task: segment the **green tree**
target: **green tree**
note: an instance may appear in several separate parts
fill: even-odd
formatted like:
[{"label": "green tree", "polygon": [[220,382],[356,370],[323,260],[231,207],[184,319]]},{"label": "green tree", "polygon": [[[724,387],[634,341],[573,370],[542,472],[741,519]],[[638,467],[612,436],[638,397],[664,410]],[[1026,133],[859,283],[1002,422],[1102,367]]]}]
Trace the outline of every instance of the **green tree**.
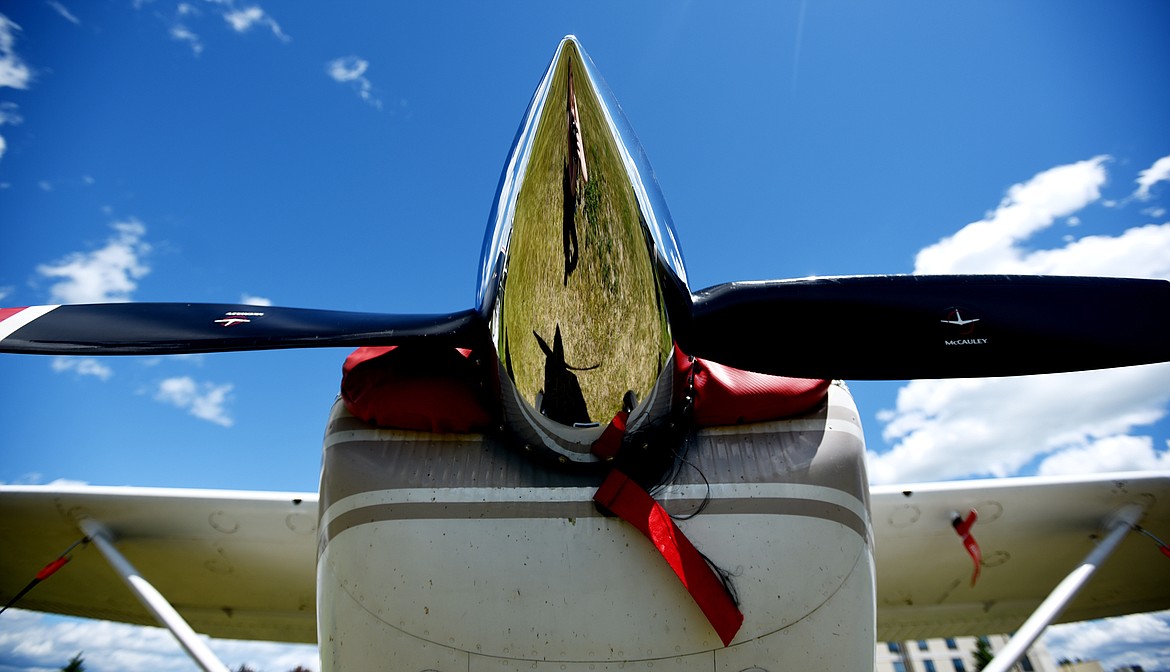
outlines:
[{"label": "green tree", "polygon": [[60,668],[61,672],[84,672],[85,668],[83,663],[82,652],[78,652],[64,667]]},{"label": "green tree", "polygon": [[994,656],[987,638],[982,636],[977,639],[976,647],[973,655],[975,666],[975,671],[978,672],[984,669],[992,660]]}]

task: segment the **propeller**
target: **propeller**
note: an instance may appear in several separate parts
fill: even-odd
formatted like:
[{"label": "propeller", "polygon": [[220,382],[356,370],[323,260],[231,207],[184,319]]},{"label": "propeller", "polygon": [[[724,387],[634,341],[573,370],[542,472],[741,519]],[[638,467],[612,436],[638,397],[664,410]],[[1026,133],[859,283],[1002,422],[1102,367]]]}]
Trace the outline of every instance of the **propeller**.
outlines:
[{"label": "propeller", "polygon": [[171,303],[111,303],[0,309],[0,352],[69,355],[137,355],[198,353],[272,349],[390,345],[419,340],[456,347],[471,347],[483,344],[487,336],[486,325],[475,310],[433,315],[399,315],[229,304]]},{"label": "propeller", "polygon": [[[1170,360],[1170,282],[1162,280],[1035,276],[938,276],[890,275],[726,283],[695,293],[691,318],[678,334],[684,352],[742,369],[787,376],[860,380],[1005,376],[1129,366]],[[429,344],[474,347],[487,343],[487,327],[476,310],[430,315],[398,315],[228,304],[154,303],[117,303],[0,309],[0,352],[43,354],[135,355],[398,344],[422,340]]]},{"label": "propeller", "polygon": [[738,368],[786,376],[861,380],[1006,376],[1116,367],[1170,360],[1170,282],[1162,280],[1036,276],[936,276],[896,275],[816,278],[796,280],[729,283],[702,290],[694,296],[693,319],[680,344],[685,352]]}]

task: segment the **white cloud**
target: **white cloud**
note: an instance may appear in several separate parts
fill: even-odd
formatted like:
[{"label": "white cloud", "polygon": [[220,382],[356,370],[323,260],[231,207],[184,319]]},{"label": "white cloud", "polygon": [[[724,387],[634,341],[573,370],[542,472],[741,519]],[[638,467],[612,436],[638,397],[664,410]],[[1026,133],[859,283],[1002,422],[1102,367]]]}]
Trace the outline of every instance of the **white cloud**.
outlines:
[{"label": "white cloud", "polygon": [[[155,627],[142,627],[103,621],[49,615],[13,608],[4,614],[5,628],[0,631],[0,660],[15,669],[30,670],[58,670],[76,654],[82,652],[86,669],[95,672],[110,672],[126,670],[150,670],[158,672],[185,672],[192,669],[192,662],[168,631]],[[299,665],[312,670],[319,669],[317,647],[312,645],[222,640],[202,637],[214,653],[233,669],[246,662],[255,669],[275,671],[289,670]]]},{"label": "white cloud", "polygon": [[370,62],[353,55],[331,60],[327,66],[327,71],[334,80],[340,82],[346,82],[358,80],[362,77],[368,68]]},{"label": "white cloud", "polygon": [[[268,29],[281,42],[289,42],[291,38],[285,33],[277,21],[256,3],[243,7],[237,6],[236,0],[205,0],[203,6],[207,11],[190,2],[179,2],[175,7],[174,12],[169,15],[158,14],[161,21],[167,25],[168,33],[173,40],[186,44],[195,56],[200,56],[206,47],[201,35],[205,26],[199,22],[205,21],[205,14],[221,17],[228,28],[238,33],[247,33],[257,26]],[[135,0],[134,5],[135,9],[142,9],[147,3],[142,0]]]},{"label": "white cloud", "polygon": [[[1101,371],[1009,378],[911,381],[900,389],[895,406],[878,414],[888,451],[870,445],[870,476],[873,483],[948,479],[975,475],[1010,476],[1040,464],[1042,473],[1090,473],[1102,470],[1168,468],[1170,460],[1164,447],[1158,449],[1143,431],[1167,415],[1170,401],[1170,364],[1161,364]],[[1028,181],[1011,187],[1001,205],[984,219],[968,225],[918,254],[916,273],[1002,273],[1116,276],[1170,278],[1170,224],[1135,226],[1115,236],[1100,235],[1066,239],[1062,246],[1036,250],[1024,246],[1030,236],[1101,198],[1101,188],[1106,183],[1105,156],[1044,171]]]},{"label": "white cloud", "polygon": [[15,52],[15,32],[21,30],[20,26],[13,22],[4,15],[0,13],[0,87],[10,87],[20,89],[27,89],[32,77],[31,70],[19,55]]},{"label": "white cloud", "polygon": [[[942,480],[973,475],[1002,477],[1013,475],[1038,458],[1069,450],[1085,450],[1096,443],[1152,424],[1165,416],[1170,394],[1170,364],[1162,364],[1097,371],[1009,378],[912,381],[899,390],[895,409],[878,414],[884,424],[883,439],[896,444],[886,452],[869,454],[870,482],[883,483]],[[1093,473],[1093,465],[1084,462],[1076,473]]]},{"label": "white cloud", "polygon": [[1170,470],[1170,451],[1155,452],[1152,438],[1147,436],[1114,435],[1105,437],[1087,444],[1062,451],[1045,458],[1038,468],[1037,474],[1047,476],[1079,474],[1093,472],[1106,473],[1110,472],[1156,470]]},{"label": "white cloud", "polygon": [[1037,251],[1020,255],[1019,272],[1052,275],[1090,275],[1119,277],[1170,278],[1170,223],[1159,225],[1148,225],[1128,229],[1118,236],[1089,236],[1071,241],[1063,248]]},{"label": "white cloud", "polygon": [[201,40],[197,34],[196,34],[186,26],[182,24],[176,24],[171,27],[169,33],[173,40],[186,43],[192,50],[193,54],[197,56],[201,54],[204,48]]},{"label": "white cloud", "polygon": [[982,220],[968,224],[953,235],[920,251],[916,258],[915,273],[929,274],[950,273],[1029,273],[1027,260],[1017,244],[1050,225],[1058,218],[1068,216],[1100,198],[1100,190],[1107,178],[1104,164],[1109,157],[1100,156],[1092,159],[1052,168],[1037,175],[1027,182],[1013,185],[997,209]]},{"label": "white cloud", "polygon": [[1044,643],[1055,658],[1099,660],[1107,671],[1126,665],[1138,665],[1151,670],[1164,669],[1165,661],[1170,660],[1170,612],[1165,611],[1053,626],[1044,634]]},{"label": "white cloud", "polygon": [[[9,101],[0,102],[0,126],[7,125],[18,125],[22,123],[23,119],[19,113],[19,108],[17,104]],[[7,147],[7,141],[0,135],[0,159],[5,154]],[[0,15],[0,21],[4,18]]]},{"label": "white cloud", "polygon": [[14,287],[10,286],[0,286],[0,301],[4,300],[7,297],[14,291]]},{"label": "white cloud", "polygon": [[289,42],[289,36],[284,34],[279,23],[274,19],[258,5],[251,5],[242,8],[236,7],[235,0],[206,0],[211,4],[219,7],[224,20],[237,33],[246,33],[255,26],[267,27],[278,41]]},{"label": "white cloud", "polygon": [[72,372],[80,376],[92,376],[104,381],[109,379],[113,374],[113,370],[107,365],[93,358],[75,357],[57,357],[52,360],[51,367],[56,372]]},{"label": "white cloud", "polygon": [[234,386],[230,384],[215,384],[207,382],[199,383],[189,376],[169,378],[161,382],[155,395],[155,399],[188,411],[193,416],[228,428],[234,423],[225,406],[230,399],[230,394]]},{"label": "white cloud", "polygon": [[47,0],[47,4],[59,14],[63,18],[75,25],[80,25],[80,20],[74,15],[62,3],[55,0]]},{"label": "white cloud", "polygon": [[383,102],[373,95],[373,85],[365,75],[369,67],[369,62],[355,55],[351,55],[331,60],[327,63],[326,72],[332,79],[340,83],[348,83],[352,85],[362,99],[381,111]]},{"label": "white cloud", "polygon": [[247,294],[242,294],[240,301],[241,304],[260,306],[272,306],[272,301],[268,298]]},{"label": "white cloud", "polygon": [[224,15],[225,19],[234,30],[238,32],[246,32],[256,23],[262,20],[265,15],[263,10],[258,7],[253,6],[243,10],[236,10],[230,11]]},{"label": "white cloud", "polygon": [[46,484],[47,487],[73,487],[90,485],[87,481],[63,478],[58,478]]},{"label": "white cloud", "polygon": [[1134,195],[1138,198],[1144,200],[1151,198],[1150,189],[1154,184],[1164,181],[1170,181],[1170,156],[1166,156],[1159,159],[1149,168],[1140,172],[1136,182],[1139,186]]},{"label": "white cloud", "polygon": [[13,125],[18,125],[24,121],[18,111],[18,105],[14,103],[5,101],[0,103],[0,125],[10,124]]},{"label": "white cloud", "polygon": [[49,278],[60,278],[51,286],[51,300],[55,303],[92,303],[129,301],[131,293],[138,287],[135,281],[148,274],[150,268],[141,260],[149,251],[151,246],[142,240],[146,231],[145,226],[135,218],[111,225],[117,233],[108,239],[105,247],[89,252],[76,252],[55,263],[39,265],[37,270],[43,276]]},{"label": "white cloud", "polygon": [[[21,30],[20,26],[13,22],[4,15],[0,13],[0,87],[9,87],[19,89],[27,89],[32,77],[31,70],[15,50],[16,32]],[[0,103],[0,125],[22,123],[14,103]],[[0,135],[0,159],[2,159],[8,148],[8,143],[4,137]]]},{"label": "white cloud", "polygon": [[223,17],[232,29],[240,33],[248,32],[253,26],[260,25],[270,29],[273,35],[282,41],[287,42],[291,39],[284,33],[277,22],[260,7],[256,5],[249,6],[242,9],[236,8],[231,0],[215,0],[217,4],[226,6]]}]

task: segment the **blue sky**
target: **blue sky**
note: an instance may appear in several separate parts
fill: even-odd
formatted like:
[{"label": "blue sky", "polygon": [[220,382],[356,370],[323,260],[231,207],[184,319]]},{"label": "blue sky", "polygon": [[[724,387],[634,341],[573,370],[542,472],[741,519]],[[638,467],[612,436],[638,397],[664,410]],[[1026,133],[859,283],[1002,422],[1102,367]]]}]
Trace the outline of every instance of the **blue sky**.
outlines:
[{"label": "blue sky", "polygon": [[[562,34],[578,34],[629,116],[653,163],[680,236],[694,289],[729,280],[864,273],[1027,272],[1170,277],[1170,69],[1170,7],[1163,3],[739,3],[735,5],[592,3],[580,9],[524,4],[389,3],[261,4],[247,0],[27,1],[0,9],[0,306],[103,300],[232,302],[261,299],[280,305],[391,312],[435,312],[471,306],[480,244],[502,164],[530,94]],[[320,439],[345,352],[328,350],[184,357],[77,360],[0,357],[0,482],[104,484],[312,491],[317,487]],[[1154,366],[1109,373],[987,381],[853,383],[866,428],[874,482],[1169,468],[1170,368]],[[1147,669],[1170,656],[1170,616],[1132,618],[1108,639],[1145,652]],[[1072,629],[1052,640],[1072,657],[1116,656]],[[0,642],[0,670],[16,654]]]}]

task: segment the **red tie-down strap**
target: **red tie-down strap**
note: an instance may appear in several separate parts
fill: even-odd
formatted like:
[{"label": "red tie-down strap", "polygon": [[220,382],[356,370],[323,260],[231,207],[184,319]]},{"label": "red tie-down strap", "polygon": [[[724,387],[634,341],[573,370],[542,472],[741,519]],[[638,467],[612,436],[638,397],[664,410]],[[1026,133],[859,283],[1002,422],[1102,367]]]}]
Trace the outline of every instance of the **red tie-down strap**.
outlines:
[{"label": "red tie-down strap", "polygon": [[601,435],[591,446],[591,452],[606,461],[614,459],[621,448],[625,435],[629,412],[624,410],[617,413],[603,431]]},{"label": "red tie-down strap", "polygon": [[973,588],[980,575],[982,560],[981,548],[971,534],[971,529],[977,519],[977,511],[972,508],[964,519],[957,514],[953,518],[952,523],[964,546],[974,563],[974,570],[971,581],[971,585]]},{"label": "red tie-down strap", "polygon": [[631,524],[644,534],[668,563],[713,627],[725,646],[729,645],[741,626],[744,618],[725,586],[708,563],[683,534],[663,507],[643,489],[616,468],[610,473],[594,496],[594,501],[623,520]]},{"label": "red tie-down strap", "polygon": [[41,582],[49,578],[71,560],[70,553],[79,545],[84,544],[88,544],[89,540],[86,536],[74,543],[63,553],[58,557],[50,562],[37,573],[31,581],[2,607],[0,607],[0,613],[2,613],[14,605],[26,594]]}]

